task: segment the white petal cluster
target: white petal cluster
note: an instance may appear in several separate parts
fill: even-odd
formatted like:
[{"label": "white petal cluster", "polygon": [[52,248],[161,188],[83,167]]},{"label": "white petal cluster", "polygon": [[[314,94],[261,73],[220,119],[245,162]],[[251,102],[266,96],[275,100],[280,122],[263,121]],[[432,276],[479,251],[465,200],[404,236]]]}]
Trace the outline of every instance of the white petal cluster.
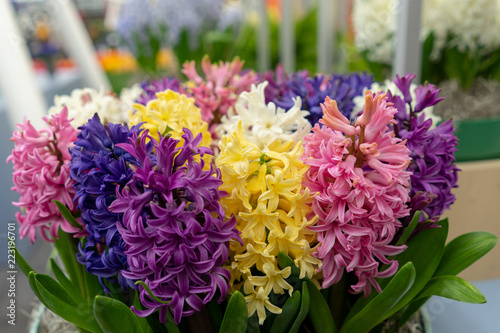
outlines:
[{"label": "white petal cluster", "polygon": [[[374,93],[381,92],[386,92],[390,89],[392,96],[399,96],[402,100],[404,97],[395,83],[391,80],[385,80],[383,84],[375,82],[368,88],[363,88],[363,94],[359,96],[354,97],[353,101],[355,105],[351,114],[351,119],[358,115],[358,113],[362,111],[365,103],[364,94],[368,89]],[[426,119],[432,118],[432,128],[434,128],[441,119],[441,117],[434,114],[433,112],[434,106],[426,107],[422,112],[426,115]],[[411,107],[414,109],[416,105],[416,95],[415,91],[417,87],[413,82],[410,86],[410,92],[412,99]],[[406,103],[407,112],[409,112],[409,107]]]},{"label": "white petal cluster", "polygon": [[235,105],[236,113],[232,112],[222,118],[217,130],[218,137],[225,135],[236,129],[239,121],[241,121],[245,138],[256,145],[264,151],[268,150],[271,145],[276,144],[296,143],[302,140],[306,134],[310,133],[311,127],[309,122],[305,117],[310,113],[301,109],[301,98],[294,99],[294,106],[287,111],[288,112],[271,102],[267,104],[265,102],[264,90],[269,82],[265,81],[257,85],[252,85],[251,91],[241,93]]},{"label": "white petal cluster", "polygon": [[[133,105],[135,104],[137,99],[141,96],[144,91],[141,86],[140,84],[135,84],[130,87],[131,88],[126,87],[121,90],[120,95],[121,104],[122,112],[123,114],[128,115],[129,111],[133,109]],[[126,120],[128,121],[128,116]]]},{"label": "white petal cluster", "polygon": [[70,122],[75,129],[84,124],[97,113],[103,123],[109,122],[116,123],[128,122],[128,107],[122,103],[121,99],[109,94],[105,93],[104,90],[98,91],[91,88],[84,88],[82,89],[76,89],[72,91],[71,95],[59,95],[54,97],[54,105],[48,111],[49,114],[58,114],[65,105],[68,109],[68,119],[74,119]]},{"label": "white petal cluster", "polygon": [[[435,35],[431,59],[438,59],[442,48],[456,46],[462,52],[469,50],[474,52],[479,48],[489,51],[500,48],[500,4],[500,0],[423,0],[422,23],[420,34],[422,42],[431,34]],[[397,8],[400,0],[355,0],[353,8],[353,23],[355,34],[355,46],[361,51],[368,51],[367,56],[370,61],[390,64],[392,60],[397,26]]]},{"label": "white petal cluster", "polygon": [[356,47],[361,51],[368,51],[367,56],[369,61],[390,64],[392,57],[397,24],[396,20],[397,10],[396,4],[398,0],[355,0],[353,6],[352,15],[352,19],[355,36],[354,42]]}]

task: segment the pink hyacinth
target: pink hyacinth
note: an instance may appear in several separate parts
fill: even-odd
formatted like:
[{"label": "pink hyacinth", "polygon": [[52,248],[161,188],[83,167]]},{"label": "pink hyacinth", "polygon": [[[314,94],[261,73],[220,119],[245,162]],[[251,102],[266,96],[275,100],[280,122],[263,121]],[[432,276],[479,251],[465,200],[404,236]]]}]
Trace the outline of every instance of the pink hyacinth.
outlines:
[{"label": "pink hyacinth", "polygon": [[[406,247],[389,245],[401,224],[398,219],[408,215],[409,187],[410,174],[406,169],[410,161],[410,152],[401,139],[395,137],[388,125],[395,121],[393,116],[397,112],[381,93],[374,96],[369,90],[365,96],[365,106],[363,114],[352,124],[338,111],[336,102],[327,98],[322,106],[324,116],[320,122],[325,125],[321,127],[317,124],[305,139],[304,163],[310,166],[303,183],[313,191],[318,192],[313,201],[314,212],[319,216],[319,222],[311,228],[317,231],[320,245],[316,254],[322,261],[323,289],[339,281],[345,272],[354,272],[358,279],[357,284],[351,286],[351,292],[369,294],[372,286],[380,292],[380,287],[374,278],[384,278],[392,275],[397,271],[398,262],[387,258],[402,252]],[[382,264],[387,264],[389,268],[380,271]]]},{"label": "pink hyacinth", "polygon": [[233,106],[241,92],[250,90],[252,84],[257,81],[257,75],[252,71],[242,71],[244,62],[237,58],[230,62],[219,62],[219,64],[211,64],[209,57],[205,56],[202,61],[201,66],[206,79],[203,79],[197,72],[194,61],[184,63],[182,72],[186,75],[186,77],[195,84],[191,89],[191,93],[195,99],[195,103],[201,110],[203,120],[209,123],[218,123],[221,116],[227,113],[229,109]]},{"label": "pink hyacinth", "polygon": [[18,130],[14,132],[11,140],[16,143],[11,155],[7,158],[7,162],[11,161],[14,165],[13,179],[14,185],[11,189],[18,192],[21,196],[19,201],[12,203],[16,206],[23,208],[24,213],[17,212],[16,217],[20,225],[20,235],[22,239],[27,235],[32,243],[36,241],[36,229],[39,228],[40,236],[47,241],[52,241],[58,237],[59,225],[66,233],[75,233],[82,230],[73,226],[63,218],[53,200],[56,200],[66,205],[73,212],[75,208],[73,202],[74,191],[72,187],[74,182],[70,177],[69,163],[71,158],[68,148],[72,146],[77,132],[70,123],[67,109],[65,106],[62,111],[50,118],[44,116],[44,121],[48,124],[47,128],[37,131],[28,120],[24,119],[23,123],[18,124]]}]

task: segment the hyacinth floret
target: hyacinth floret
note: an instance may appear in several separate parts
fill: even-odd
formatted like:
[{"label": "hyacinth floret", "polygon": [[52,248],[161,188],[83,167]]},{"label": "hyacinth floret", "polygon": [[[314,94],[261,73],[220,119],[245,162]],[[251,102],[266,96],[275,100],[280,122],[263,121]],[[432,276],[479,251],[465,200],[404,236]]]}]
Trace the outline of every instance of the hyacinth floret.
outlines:
[{"label": "hyacinth floret", "polygon": [[323,114],[320,104],[324,101],[327,96],[332,99],[337,101],[337,105],[342,114],[349,117],[354,106],[353,98],[362,94],[364,88],[369,87],[373,80],[371,75],[355,73],[348,75],[342,75],[336,74],[332,76],[318,75],[311,77],[307,71],[296,72],[289,75],[285,75],[282,69],[278,66],[275,73],[269,71],[261,77],[270,83],[266,89],[266,103],[272,102],[283,109],[288,110],[294,105],[294,100],[299,96],[302,101],[302,108],[310,112],[308,119],[313,127],[321,118]]},{"label": "hyacinth floret", "polygon": [[302,140],[305,135],[310,132],[311,126],[306,118],[310,113],[301,109],[301,99],[298,97],[294,99],[294,105],[289,108],[287,112],[273,103],[265,103],[265,95],[264,91],[268,83],[265,81],[257,85],[252,85],[250,91],[241,93],[235,105],[236,114],[226,115],[221,119],[221,123],[216,130],[218,137],[229,134],[236,129],[237,125],[240,120],[243,127],[245,137],[251,142],[257,145],[259,149],[268,150],[274,150],[276,146],[292,144]]},{"label": "hyacinth floret", "polygon": [[217,166],[221,169],[223,183],[221,188],[230,194],[221,201],[227,216],[236,216],[237,228],[241,233],[243,245],[233,242],[231,246],[229,269],[231,273],[233,290],[237,290],[243,285],[249,317],[256,313],[260,324],[264,323],[268,312],[275,314],[281,313],[282,300],[293,293],[293,287],[286,280],[291,274],[291,268],[280,269],[277,262],[277,257],[280,252],[286,253],[300,270],[300,278],[307,276],[313,280],[321,261],[311,255],[315,252],[316,240],[315,233],[307,228],[317,220],[311,209],[312,196],[308,189],[302,185],[302,178],[308,167],[300,160],[303,153],[302,139],[305,127],[309,133],[310,125],[306,119],[308,112],[300,110],[300,98],[296,98],[293,110],[286,113],[272,103],[264,104],[264,89],[267,83],[265,82],[251,88],[250,92],[242,94],[236,105],[240,112],[228,119],[226,130],[219,143],[220,153],[216,161]]},{"label": "hyacinth floret", "polygon": [[[135,125],[141,124],[142,128],[147,130],[158,142],[160,137],[168,134],[178,141],[178,145],[182,146],[184,142],[183,135],[183,128],[188,128],[195,136],[199,133],[202,133],[202,146],[209,147],[212,143],[212,139],[211,135],[208,131],[208,123],[202,120],[201,111],[195,104],[195,100],[182,93],[168,89],[162,92],[156,92],[156,98],[149,101],[146,105],[138,104],[134,104],[134,110],[130,112],[130,124]],[[206,154],[202,157],[198,156],[195,158],[204,158],[206,163],[204,167],[208,168],[213,156]]]},{"label": "hyacinth floret", "polygon": [[[397,271],[398,262],[388,257],[402,252],[406,247],[389,245],[402,224],[398,219],[407,216],[411,210],[407,207],[410,173],[406,170],[410,161],[410,152],[403,140],[395,137],[389,126],[395,122],[394,115],[397,111],[386,100],[386,96],[382,94],[373,94],[368,90],[365,94],[365,104],[363,114],[352,123],[338,110],[336,102],[327,98],[322,106],[324,115],[320,122],[323,126],[317,124],[305,139],[304,164],[311,166],[305,175],[304,185],[317,194],[314,198],[312,206],[319,219],[316,225],[309,228],[318,233],[319,246],[316,255],[322,262],[323,288],[327,288],[340,280],[345,273],[354,273],[359,282],[351,286],[351,292],[369,294],[372,286],[380,292],[380,287],[375,279],[391,276]],[[388,265],[387,269],[380,271],[382,264]]]},{"label": "hyacinth floret", "polygon": [[[135,132],[129,143],[118,145],[139,161],[131,180],[124,188],[116,188],[116,199],[110,209],[115,213],[123,214],[123,224],[116,223],[125,243],[128,268],[121,273],[129,279],[141,281],[149,287],[154,297],[140,284],[139,289],[139,299],[146,310],[132,309],[138,315],[144,317],[158,311],[161,323],[166,321],[168,311],[173,312],[174,320],[178,325],[182,317],[190,315],[200,310],[202,306],[218,296],[219,303],[229,290],[230,275],[228,270],[222,267],[228,258],[230,238],[239,240],[238,232],[234,229],[236,221],[233,217],[225,221],[225,213],[219,201],[225,193],[218,190],[222,183],[220,171],[210,166],[209,170],[205,170],[203,158],[194,158],[198,155],[213,154],[210,149],[201,145],[202,134],[194,136],[189,129],[184,128],[183,143],[179,147],[179,141],[168,135],[157,140],[144,131],[139,137]],[[150,156],[147,142],[153,143],[156,157]]]},{"label": "hyacinth floret", "polygon": [[41,237],[47,241],[53,241],[58,238],[59,226],[65,232],[70,234],[78,232],[82,229],[73,226],[64,219],[53,200],[63,203],[72,213],[76,213],[76,208],[73,202],[74,191],[72,187],[74,182],[70,177],[70,155],[68,150],[73,144],[77,131],[71,126],[67,108],[63,107],[58,114],[42,118],[49,126],[38,131],[28,120],[24,119],[23,123],[18,124],[18,130],[14,131],[11,139],[16,144],[6,162],[12,162],[14,166],[13,178],[14,186],[11,188],[21,194],[20,201],[12,203],[25,211],[16,213],[16,217],[20,226],[20,237],[23,238],[27,236],[32,243],[36,241],[36,234],[37,228]]},{"label": "hyacinth floret", "polygon": [[150,81],[152,82],[145,82],[141,83],[141,87],[144,92],[137,98],[136,102],[140,104],[145,105],[150,101],[157,98],[156,93],[165,91],[166,90],[172,90],[178,92],[182,92],[179,80],[175,78],[170,78],[166,77],[155,80]]},{"label": "hyacinth floret", "polygon": [[133,282],[122,276],[119,272],[127,267],[124,242],[116,227],[117,220],[120,224],[122,220],[120,214],[109,211],[109,205],[116,199],[115,188],[125,186],[133,175],[130,166],[138,163],[135,157],[121,148],[118,144],[128,142],[128,138],[141,131],[140,126],[135,126],[130,129],[126,126],[112,123],[102,124],[99,116],[95,114],[85,125],[81,126],[74,145],[71,149],[71,177],[74,181],[75,199],[77,206],[81,211],[81,217],[89,236],[79,244],[78,261],[85,266],[88,272],[99,277],[102,285],[107,290],[103,279],[107,279],[112,282],[117,282],[124,288],[133,286]]},{"label": "hyacinth floret", "polygon": [[209,123],[217,124],[222,115],[227,114],[236,101],[240,93],[250,90],[251,84],[255,83],[257,78],[255,72],[248,70],[243,70],[243,64],[245,63],[237,58],[230,62],[219,62],[219,64],[212,64],[208,56],[206,56],[202,59],[201,66],[204,75],[204,79],[198,74],[194,61],[184,63],[182,71],[193,84],[187,92],[194,97],[195,103],[201,110],[203,120]]},{"label": "hyacinth floret", "polygon": [[[407,145],[411,152],[412,161],[407,169],[412,172],[411,178],[412,188],[410,192],[410,198],[421,192],[427,192],[430,199],[427,206],[422,208],[424,213],[421,217],[421,222],[427,219],[433,222],[438,221],[440,217],[451,205],[455,201],[455,197],[451,190],[457,187],[457,174],[459,170],[455,163],[454,153],[457,149],[458,140],[454,134],[454,129],[451,119],[436,126],[431,118],[430,120],[423,111],[441,101],[444,97],[438,97],[439,91],[433,84],[419,85],[415,90],[415,101],[409,93],[404,94],[415,75],[407,74],[403,77],[397,77],[395,83],[405,96],[404,101],[397,96],[390,95],[388,100],[394,100],[394,105],[398,110],[396,117],[402,121],[394,125],[395,131],[400,138],[407,141]],[[422,229],[420,225],[418,230]]]}]

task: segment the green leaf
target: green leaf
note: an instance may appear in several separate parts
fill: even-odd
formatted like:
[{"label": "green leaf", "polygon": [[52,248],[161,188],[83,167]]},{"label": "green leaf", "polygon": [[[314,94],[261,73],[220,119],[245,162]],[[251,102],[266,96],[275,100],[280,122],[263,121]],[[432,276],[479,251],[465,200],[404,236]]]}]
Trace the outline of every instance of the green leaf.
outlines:
[{"label": "green leaf", "polygon": [[289,330],[293,324],[295,318],[298,314],[300,309],[301,299],[301,294],[299,290],[295,290],[292,295],[285,303],[282,308],[282,312],[276,318],[271,328],[270,333],[284,333],[289,332]]},{"label": "green leaf", "polygon": [[69,276],[70,281],[78,287],[85,299],[86,297],[86,289],[84,283],[83,273],[86,269],[76,260],[76,254],[78,250],[77,245],[78,240],[73,238],[73,236],[62,231],[63,230],[59,228],[58,239],[53,243],[57,250],[65,269]]},{"label": "green leaf", "polygon": [[18,250],[17,247],[15,249],[16,263],[18,267],[22,270],[25,275],[29,277],[30,272],[34,272],[34,269],[27,263]]},{"label": "green leaf", "polygon": [[223,315],[221,307],[217,302],[216,300],[212,300],[206,304],[207,308],[208,309],[214,330],[215,331],[219,331],[222,323],[223,317]]},{"label": "green leaf", "polygon": [[239,291],[235,291],[231,297],[228,303],[224,317],[219,332],[222,333],[243,333],[247,331],[248,312],[245,298]]},{"label": "green leaf", "polygon": [[407,241],[415,228],[416,227],[421,215],[421,211],[417,211],[414,215],[410,223],[406,229],[401,237],[396,244],[396,246],[400,246],[401,245],[406,244]]},{"label": "green leaf", "polygon": [[[495,235],[485,232],[472,232],[459,236],[446,245],[439,265],[433,277],[449,275],[455,275],[459,273],[479,259],[491,250],[496,244],[498,239]],[[400,325],[403,325],[419,308],[425,304],[429,297],[421,297],[412,301],[404,310],[401,316]],[[421,294],[426,293],[427,285],[421,290]]]},{"label": "green leaf", "polygon": [[300,273],[300,269],[296,266],[294,262],[288,255],[283,252],[280,251],[278,255],[278,264],[281,269],[283,269],[287,267],[291,267],[291,275],[299,275]]},{"label": "green leaf", "polygon": [[176,324],[175,323],[173,316],[170,310],[169,310],[167,314],[167,321],[165,325],[166,329],[168,333],[180,333],[180,331]]},{"label": "green leaf", "polygon": [[76,307],[78,303],[74,301],[70,294],[55,280],[49,276],[44,274],[40,274],[36,273],[35,277],[38,289],[39,289],[38,284],[41,284],[45,290],[47,290],[52,295],[62,301]]},{"label": "green leaf", "polygon": [[127,332],[136,333],[144,333],[138,318],[125,304],[109,297],[103,296],[95,296],[93,313],[102,330],[106,333],[122,333],[125,328]]},{"label": "green leaf", "polygon": [[35,275],[36,274],[34,271],[30,271],[28,275],[28,280],[31,288],[34,293],[41,302],[46,306],[47,306],[43,300],[41,295],[38,289],[36,284]]},{"label": "green leaf", "polygon": [[475,262],[487,253],[494,247],[498,240],[496,236],[487,232],[472,232],[460,236],[451,241],[445,248],[441,261],[434,275],[436,276],[443,275],[456,275]]},{"label": "green leaf", "polygon": [[80,291],[71,282],[62,271],[57,264],[54,259],[50,259],[50,263],[52,271],[54,275],[62,287],[67,291],[70,296],[76,303],[76,304],[85,302],[85,300],[80,293]]},{"label": "green leaf", "polygon": [[[408,248],[402,253],[396,256],[400,266],[409,262],[413,263],[416,273],[416,279],[410,290],[403,297],[393,309],[388,313],[384,319],[386,319],[396,313],[412,301],[432,277],[441,260],[448,232],[448,219],[437,222],[442,226],[439,228],[433,228],[425,230],[416,235],[408,244]],[[385,283],[380,284],[384,285]]]},{"label": "green leaf", "polygon": [[89,273],[85,270],[83,270],[84,286],[85,284],[87,299],[90,300],[90,301],[94,299],[96,295],[100,295],[104,293],[104,289],[99,281],[98,277],[94,275]]},{"label": "green leaf", "polygon": [[310,295],[310,305],[308,315],[314,327],[316,333],[333,333],[337,332],[337,330],[329,307],[326,301],[314,283],[310,279],[306,279],[306,280]]},{"label": "green leaf", "polygon": [[[306,276],[304,279],[307,283],[310,300],[308,315],[315,329],[315,332],[337,332],[337,330],[329,306],[315,284]],[[278,255],[278,264],[281,269],[288,267],[291,267],[291,275],[299,276],[300,271],[291,258],[286,254],[281,251]]]},{"label": "green leaf", "polygon": [[299,330],[302,323],[305,319],[306,318],[309,311],[310,303],[310,297],[308,288],[307,283],[307,281],[303,281],[302,286],[302,295],[300,309],[298,314],[289,332],[292,333],[297,333]]},{"label": "green leaf", "polygon": [[77,306],[67,292],[54,280],[48,276],[39,274],[30,273],[30,278],[33,277],[32,279],[38,291],[39,297],[43,304],[53,312],[62,318],[72,323],[77,326],[89,331],[98,333],[103,332],[93,315],[91,306],[85,303],[81,303]]},{"label": "green leaf", "polygon": [[259,333],[261,332],[260,329],[259,321],[257,312],[255,312],[252,316],[248,317],[247,328],[246,332],[249,333]]},{"label": "green leaf", "polygon": [[81,229],[82,229],[82,226],[80,225],[72,214],[66,206],[66,205],[56,200],[53,200],[54,204],[55,203],[63,217],[74,227]]},{"label": "green leaf", "polygon": [[341,333],[357,333],[368,332],[374,327],[380,323],[386,318],[386,314],[393,309],[410,289],[414,283],[416,275],[415,269],[412,263],[409,262],[402,266],[384,290],[370,301],[361,311],[345,323],[340,332]]},{"label": "green leaf", "polygon": [[428,300],[428,296],[423,298],[416,298],[407,305],[402,311],[400,320],[399,325],[401,327],[422,307],[426,302]]},{"label": "green leaf", "polygon": [[[448,231],[448,221],[446,219],[439,222],[441,228],[433,228],[425,230],[419,233],[407,243],[408,248],[400,254],[394,257],[399,263],[400,268],[407,263],[412,262],[416,272],[416,280],[410,289],[386,315],[384,320],[396,313],[411,302],[416,295],[420,292],[425,285],[430,280],[437,268],[441,259]],[[349,320],[364,308],[371,300],[377,296],[376,292],[372,292],[367,298],[359,298],[345,320]],[[379,281],[380,286],[383,290],[390,282],[392,278],[387,278]]]},{"label": "green leaf", "polygon": [[438,276],[431,279],[426,285],[422,292],[418,294],[416,298],[426,298],[434,295],[444,297],[462,302],[471,303],[485,303],[486,301],[485,297],[477,288],[467,281],[459,277],[452,275],[445,275],[443,276]]}]

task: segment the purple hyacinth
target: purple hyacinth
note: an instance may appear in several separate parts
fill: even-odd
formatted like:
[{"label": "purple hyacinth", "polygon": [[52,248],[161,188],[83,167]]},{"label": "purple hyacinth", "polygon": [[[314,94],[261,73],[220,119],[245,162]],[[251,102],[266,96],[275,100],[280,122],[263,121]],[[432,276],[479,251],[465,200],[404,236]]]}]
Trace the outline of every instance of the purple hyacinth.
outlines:
[{"label": "purple hyacinth", "polygon": [[121,220],[120,214],[109,212],[109,206],[116,197],[115,192],[116,187],[124,186],[132,176],[132,171],[128,164],[137,164],[137,159],[116,144],[127,142],[129,137],[140,132],[139,126],[133,127],[129,130],[125,125],[109,123],[103,126],[97,113],[85,125],[81,126],[75,142],[75,146],[70,149],[71,158],[71,177],[75,182],[75,201],[77,201],[77,208],[81,210],[81,217],[89,236],[79,244],[80,252],[77,256],[78,261],[85,266],[88,272],[97,276],[105,289],[109,292],[103,280],[107,279],[111,282],[117,282],[125,289],[130,286],[134,286],[133,282],[121,275],[120,271],[127,268],[124,242],[116,227],[116,222]]},{"label": "purple hyacinth", "polygon": [[337,101],[339,111],[345,116],[349,118],[354,106],[353,98],[362,94],[363,88],[368,87],[372,84],[372,76],[367,74],[360,74],[356,73],[348,75],[340,75],[336,74],[328,77],[321,75],[316,75],[312,78],[307,71],[302,71],[293,73],[288,76],[285,75],[282,68],[278,67],[275,73],[271,72],[267,72],[261,76],[261,80],[267,80],[269,84],[265,91],[266,97],[266,103],[273,102],[278,106],[286,110],[290,109],[294,105],[293,98],[300,97],[302,101],[302,109],[310,111],[308,119],[313,126],[320,120],[323,114],[320,104],[328,97]]},{"label": "purple hyacinth", "polygon": [[[160,138],[159,143],[145,132],[139,137],[134,134],[129,143],[119,145],[136,158],[139,163],[130,182],[122,189],[117,189],[117,199],[111,206],[111,211],[123,214],[123,226],[118,223],[118,228],[125,242],[127,259],[129,268],[121,273],[129,279],[143,281],[150,289],[155,298],[151,297],[141,284],[139,298],[146,310],[131,309],[139,316],[147,316],[158,310],[160,321],[165,323],[169,309],[173,314],[175,322],[179,323],[182,317],[191,315],[212,299],[218,294],[220,302],[229,289],[230,272],[221,266],[228,260],[229,242],[231,238],[240,239],[235,228],[236,221],[234,217],[225,222],[225,214],[219,202],[220,197],[226,193],[217,190],[222,183],[220,171],[216,169],[204,170],[204,161],[197,162],[198,157],[214,153],[208,148],[198,146],[203,138],[200,133],[194,138],[190,131],[184,127],[184,145],[177,148],[179,141],[168,136]],[[157,158],[151,159],[146,143],[149,139],[153,143]]]},{"label": "purple hyacinth", "polygon": [[[411,82],[414,76],[408,74],[395,80],[396,85],[403,90],[404,100],[397,96],[388,93],[388,100],[394,103],[394,107],[398,109],[396,117],[399,122],[394,125],[395,131],[400,138],[407,140],[407,146],[412,152],[412,160],[408,168],[412,173],[411,179],[412,187],[410,194],[411,197],[419,196],[419,200],[411,200],[423,210],[421,221],[428,219],[433,222],[437,221],[444,212],[456,200],[450,189],[457,187],[457,172],[460,170],[456,167],[454,154],[457,149],[458,140],[454,133],[454,128],[450,120],[440,124],[431,130],[432,120],[426,118],[425,114],[420,112],[426,108],[436,104],[444,98],[438,97],[439,91],[434,85],[429,84],[421,85],[416,88],[416,98],[413,109],[411,95],[409,91]],[[408,109],[403,101],[407,100]],[[422,230],[422,225],[417,228]]]},{"label": "purple hyacinth", "polygon": [[144,92],[137,98],[136,102],[140,104],[146,105],[149,101],[157,98],[156,95],[157,92],[162,92],[168,89],[178,92],[182,92],[181,91],[179,80],[173,78],[169,78],[165,77],[157,80],[153,80],[149,82],[146,81],[141,83],[141,87]]}]

